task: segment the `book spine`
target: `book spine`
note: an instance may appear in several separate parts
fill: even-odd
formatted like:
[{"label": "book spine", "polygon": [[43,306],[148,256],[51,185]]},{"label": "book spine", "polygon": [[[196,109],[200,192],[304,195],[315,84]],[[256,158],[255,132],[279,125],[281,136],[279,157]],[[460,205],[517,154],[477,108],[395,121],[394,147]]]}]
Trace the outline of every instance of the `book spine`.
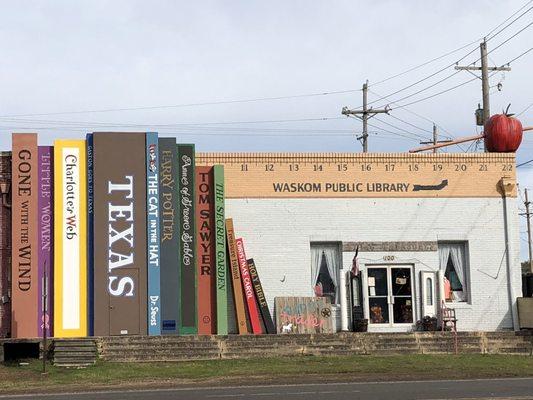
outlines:
[{"label": "book spine", "polygon": [[38,336],[38,312],[40,301],[38,297],[38,178],[38,157],[37,134],[13,134],[12,139],[12,173],[14,177],[12,184],[12,281],[12,338],[29,338]]},{"label": "book spine", "polygon": [[0,187],[5,188],[2,192],[0,199],[1,203],[0,210],[0,338],[5,338],[10,336],[11,332],[11,289],[10,285],[11,279],[11,242],[12,238],[11,231],[11,200],[12,176],[11,171],[11,152],[0,152]]},{"label": "book spine", "polygon": [[86,207],[86,148],[84,140],[56,140],[54,144],[54,273],[54,336],[59,337],[82,337],[87,335],[87,268]]},{"label": "book spine", "polygon": [[237,319],[237,323],[239,334],[245,334],[249,333],[246,320],[246,313],[244,301],[243,290],[241,282],[241,277],[239,263],[237,253],[237,249],[233,224],[233,220],[230,218],[226,220],[226,226],[227,242],[232,278],[232,282],[234,301]]},{"label": "book spine", "polygon": [[197,287],[196,264],[195,209],[195,148],[193,144],[177,144],[178,162],[178,200],[179,218],[179,264],[180,268],[179,273],[179,278],[181,286],[179,307],[180,311],[179,316],[179,330],[181,334],[196,334],[198,330],[197,325],[197,300],[196,296]]},{"label": "book spine", "polygon": [[226,253],[225,215],[224,177],[224,170],[222,165],[215,165],[213,169],[214,214],[215,246],[215,255],[216,281],[216,323],[217,321],[216,332],[220,335],[228,335],[228,315],[227,292],[227,276]]},{"label": "book spine", "polygon": [[160,215],[160,246],[161,306],[162,334],[178,334],[179,299],[180,291],[178,269],[179,250],[178,241],[179,232],[178,227],[177,156],[175,138],[159,138],[158,142],[159,148],[159,193]]},{"label": "book spine", "polygon": [[216,333],[216,304],[215,281],[216,269],[214,264],[215,260],[214,214],[213,179],[213,167],[196,167],[196,228],[197,258],[198,300],[198,334],[205,334],[207,335]]},{"label": "book spine", "polygon": [[261,282],[253,259],[248,259],[247,262],[249,271],[256,297],[260,310],[264,326],[267,334],[275,334],[276,332],[268,305],[266,300]]},{"label": "book spine", "polygon": [[94,238],[95,292],[95,317],[94,332],[96,336],[123,335],[147,335],[147,297],[148,287],[147,276],[146,175],[146,133],[127,133],[93,133],[94,197],[94,229],[97,234]]},{"label": "book spine", "polygon": [[148,250],[147,254],[148,274],[148,335],[161,335],[161,304],[160,281],[160,240],[159,217],[159,193],[158,172],[159,164],[158,157],[159,153],[158,146],[158,137],[157,133],[146,133],[146,169],[147,185],[146,189],[147,195],[147,242]]},{"label": "book spine", "polygon": [[255,334],[263,334],[260,317],[258,308],[251,279],[244,247],[244,243],[242,238],[236,239],[236,242],[238,259],[244,293],[247,303],[247,307],[253,332]]},{"label": "book spine", "polygon": [[[53,147],[49,146],[38,146],[38,186],[39,190],[38,197],[38,224],[39,228],[38,241],[38,269],[39,285],[38,296],[40,305],[38,315],[38,328],[39,336],[43,336],[43,332],[45,328],[48,337],[52,337],[52,303],[53,291],[51,291],[53,279],[52,273],[53,269],[53,177]],[[43,294],[46,294],[46,305],[42,307]]]},{"label": "book spine", "polygon": [[93,138],[92,134],[86,134],[86,149],[87,171],[87,276],[88,283],[87,287],[88,294],[87,298],[88,304],[88,336],[94,336],[94,195],[93,164]]}]

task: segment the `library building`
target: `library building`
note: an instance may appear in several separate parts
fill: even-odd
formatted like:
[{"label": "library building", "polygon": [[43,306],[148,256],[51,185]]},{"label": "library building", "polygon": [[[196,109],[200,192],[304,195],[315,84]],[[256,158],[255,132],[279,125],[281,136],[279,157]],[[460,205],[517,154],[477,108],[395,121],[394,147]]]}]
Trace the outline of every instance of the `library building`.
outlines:
[{"label": "library building", "polygon": [[199,164],[223,164],[225,172],[226,196],[226,215],[233,219],[236,231],[245,239],[247,251],[253,254],[269,306],[276,313],[275,298],[286,296],[323,297],[331,303],[334,330],[359,330],[358,322],[365,321],[368,332],[405,332],[414,330],[422,320],[440,315],[442,309],[453,310],[458,331],[489,331],[518,329],[516,300],[522,292],[519,262],[519,227],[514,153],[450,154],[227,154],[202,153],[196,156]]}]

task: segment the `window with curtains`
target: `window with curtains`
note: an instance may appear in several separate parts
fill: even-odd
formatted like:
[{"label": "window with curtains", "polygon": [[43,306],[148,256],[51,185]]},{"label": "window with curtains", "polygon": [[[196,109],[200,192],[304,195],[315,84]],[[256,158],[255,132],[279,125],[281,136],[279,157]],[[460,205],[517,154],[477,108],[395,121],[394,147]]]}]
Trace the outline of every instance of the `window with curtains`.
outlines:
[{"label": "window with curtains", "polygon": [[338,304],[340,300],[339,295],[340,270],[342,265],[341,254],[341,248],[339,243],[336,242],[332,243],[311,243],[311,287],[315,296],[320,297],[325,297],[329,298],[332,304]]},{"label": "window with curtains", "polygon": [[444,288],[445,300],[448,302],[465,302],[469,300],[468,286],[469,266],[467,254],[467,242],[439,242],[438,245],[440,264],[440,268],[444,273]]}]

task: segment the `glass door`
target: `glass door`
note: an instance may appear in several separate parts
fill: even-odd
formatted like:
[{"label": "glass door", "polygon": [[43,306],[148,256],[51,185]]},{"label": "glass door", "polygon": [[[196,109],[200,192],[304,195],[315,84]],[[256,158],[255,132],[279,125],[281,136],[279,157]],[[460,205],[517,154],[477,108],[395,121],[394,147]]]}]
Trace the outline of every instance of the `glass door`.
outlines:
[{"label": "glass door", "polygon": [[390,324],[389,290],[388,267],[374,267],[372,268],[368,268],[368,274],[367,281],[368,290],[369,324]]},{"label": "glass door", "polygon": [[368,309],[369,321],[370,324],[379,324],[391,326],[397,324],[412,324],[414,319],[413,312],[413,306],[412,269],[408,266],[380,266],[367,268]]},{"label": "glass door", "polygon": [[391,298],[392,302],[393,324],[400,324],[413,323],[412,287],[411,276],[411,267],[390,267],[391,289],[392,289]]}]

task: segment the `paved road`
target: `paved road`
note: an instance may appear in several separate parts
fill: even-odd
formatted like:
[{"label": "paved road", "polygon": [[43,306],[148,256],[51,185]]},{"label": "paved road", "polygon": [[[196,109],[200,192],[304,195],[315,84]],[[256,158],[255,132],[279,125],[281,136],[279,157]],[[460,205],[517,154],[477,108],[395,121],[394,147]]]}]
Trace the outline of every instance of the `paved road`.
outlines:
[{"label": "paved road", "polygon": [[0,400],[19,400],[23,399],[50,400],[167,400],[181,399],[194,400],[241,400],[298,399],[365,400],[422,400],[469,399],[533,399],[533,378],[520,379],[464,380],[448,381],[432,381],[369,383],[341,383],[240,387],[187,389],[174,389],[77,393],[38,395],[0,396]]}]

